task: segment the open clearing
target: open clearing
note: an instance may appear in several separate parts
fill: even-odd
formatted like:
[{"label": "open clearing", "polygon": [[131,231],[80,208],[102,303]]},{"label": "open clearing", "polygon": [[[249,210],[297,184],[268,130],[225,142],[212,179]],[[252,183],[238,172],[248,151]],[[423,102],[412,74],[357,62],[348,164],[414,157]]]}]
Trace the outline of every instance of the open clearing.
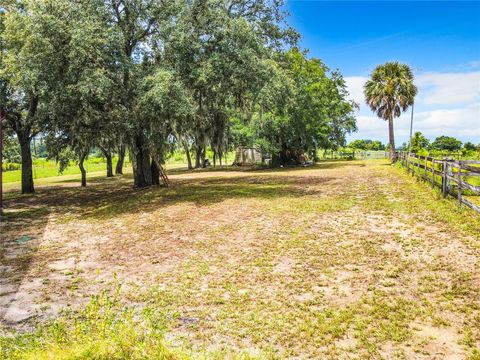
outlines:
[{"label": "open clearing", "polygon": [[0,316],[5,327],[24,330],[56,314],[63,308],[76,308],[88,301],[89,295],[121,283],[121,301],[134,307],[154,306],[170,314],[167,338],[170,346],[230,357],[238,353],[264,358],[352,358],[459,359],[480,357],[480,217],[467,209],[458,209],[453,200],[442,200],[434,190],[384,161],[323,162],[312,168],[265,170],[228,169],[186,172],[177,170],[170,172],[171,188],[131,189],[131,178],[95,179],[83,190],[69,178],[66,182],[38,188],[36,196],[24,197],[12,192],[7,194],[6,210],[1,222],[0,277]]}]

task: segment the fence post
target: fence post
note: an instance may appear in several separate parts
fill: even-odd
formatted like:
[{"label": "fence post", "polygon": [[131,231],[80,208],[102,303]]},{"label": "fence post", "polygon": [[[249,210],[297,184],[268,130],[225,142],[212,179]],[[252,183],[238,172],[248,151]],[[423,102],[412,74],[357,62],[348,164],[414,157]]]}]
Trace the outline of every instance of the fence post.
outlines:
[{"label": "fence post", "polygon": [[462,204],[462,180],[461,175],[462,167],[460,162],[459,160],[458,167],[458,178],[457,176],[458,182],[458,201],[460,208]]},{"label": "fence post", "polygon": [[446,160],[443,160],[442,163],[443,163],[442,180],[442,189],[443,197],[445,198],[447,195],[447,164],[448,164]]},{"label": "fence post", "polygon": [[431,162],[432,164],[432,187],[435,187],[435,160],[433,157]]},{"label": "fence post", "polygon": [[454,166],[452,162],[450,162],[448,166],[447,179],[447,191],[452,194],[453,192],[453,186],[452,179],[454,175],[453,174],[453,168]]}]

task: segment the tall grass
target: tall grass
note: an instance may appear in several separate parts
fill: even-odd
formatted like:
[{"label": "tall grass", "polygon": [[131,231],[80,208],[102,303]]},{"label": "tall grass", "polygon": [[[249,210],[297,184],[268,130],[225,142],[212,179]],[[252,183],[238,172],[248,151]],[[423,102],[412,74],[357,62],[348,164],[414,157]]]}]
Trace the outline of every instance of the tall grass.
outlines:
[{"label": "tall grass", "polygon": [[189,357],[179,349],[172,349],[167,346],[165,340],[165,332],[169,322],[167,314],[155,309],[147,308],[140,310],[134,310],[123,306],[118,299],[119,287],[111,294],[106,291],[97,296],[93,296],[87,305],[77,312],[69,315],[65,314],[56,320],[41,326],[34,332],[25,334],[0,332],[0,358],[16,360],[76,359],[96,359],[100,360],[129,359],[185,359]]}]

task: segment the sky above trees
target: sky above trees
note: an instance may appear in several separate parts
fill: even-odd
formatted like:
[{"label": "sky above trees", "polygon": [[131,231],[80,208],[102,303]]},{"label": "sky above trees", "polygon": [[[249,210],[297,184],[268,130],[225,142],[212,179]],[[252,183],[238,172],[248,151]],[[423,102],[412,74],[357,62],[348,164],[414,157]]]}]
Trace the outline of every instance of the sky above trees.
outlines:
[{"label": "sky above trees", "polygon": [[[376,117],[365,105],[362,86],[375,66],[390,60],[395,60],[409,64],[413,68],[419,90],[415,106],[415,121],[414,130],[421,131],[430,139],[443,135],[455,136],[465,142],[470,141],[480,144],[480,2],[454,1],[419,1],[415,2],[393,1],[296,1],[289,0],[286,7],[291,14],[289,22],[302,34],[301,44],[310,50],[310,55],[322,58],[329,67],[339,69],[345,76],[351,95],[360,105],[358,116],[358,131],[348,139],[372,138],[388,142],[387,124]],[[395,122],[397,142],[401,144],[408,139],[410,113],[406,113]]]}]

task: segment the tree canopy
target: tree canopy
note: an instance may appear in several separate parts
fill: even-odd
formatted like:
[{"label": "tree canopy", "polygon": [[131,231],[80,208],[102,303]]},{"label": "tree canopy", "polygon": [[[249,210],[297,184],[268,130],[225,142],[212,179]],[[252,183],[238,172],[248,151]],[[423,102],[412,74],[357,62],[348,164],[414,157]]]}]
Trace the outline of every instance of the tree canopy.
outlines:
[{"label": "tree canopy", "polygon": [[471,142],[467,142],[463,144],[463,148],[468,151],[474,151],[478,149],[479,150],[480,150],[480,146],[477,146]]},{"label": "tree canopy", "polygon": [[356,131],[356,122],[353,115],[357,106],[353,101],[349,101],[345,83],[341,75],[337,72],[329,72],[328,68],[318,59],[307,59],[304,54],[297,49],[293,49],[283,54],[276,62],[271,63],[272,74],[258,95],[258,103],[254,105],[253,110],[246,122],[237,121],[234,133],[237,139],[246,145],[255,144],[263,148],[265,152],[272,154],[274,162],[284,165],[289,162],[296,162],[301,155],[306,154],[315,157],[317,149],[321,147],[337,148],[346,144],[346,134]]},{"label": "tree canopy", "polygon": [[298,33],[285,22],[286,14],[281,0],[200,0],[184,1],[130,0],[73,2],[66,0],[20,0],[7,2],[0,13],[0,40],[2,55],[0,67],[1,107],[7,114],[9,132],[18,140],[22,162],[22,192],[34,192],[30,140],[39,135],[44,139],[50,156],[63,164],[72,159],[77,161],[82,171],[82,185],[87,185],[83,162],[93,148],[99,149],[107,160],[107,176],[113,176],[112,154],[118,153],[117,174],[122,174],[123,160],[128,151],[132,163],[135,187],[143,187],[158,183],[159,168],[171,150],[181,148],[186,152],[190,167],[204,167],[207,147],[212,149],[216,161],[227,151],[242,145],[258,145],[277,165],[297,161],[306,153],[314,158],[318,147],[337,148],[346,144],[346,135],[356,130],[355,112],[357,105],[349,100],[344,79],[338,71],[332,71],[319,59],[308,58],[308,53],[297,48]]},{"label": "tree canopy", "polygon": [[385,150],[386,146],[379,141],[377,140],[366,140],[358,139],[353,141],[348,144],[348,147],[355,149],[364,150],[372,150],[374,151]]},{"label": "tree canopy", "polygon": [[410,150],[414,153],[418,153],[423,150],[428,148],[430,144],[430,142],[421,132],[417,131],[412,138]]},{"label": "tree canopy", "polygon": [[456,151],[460,150],[462,146],[462,142],[459,140],[453,137],[445,136],[440,136],[435,139],[431,144],[431,148],[436,150],[451,151]]}]

